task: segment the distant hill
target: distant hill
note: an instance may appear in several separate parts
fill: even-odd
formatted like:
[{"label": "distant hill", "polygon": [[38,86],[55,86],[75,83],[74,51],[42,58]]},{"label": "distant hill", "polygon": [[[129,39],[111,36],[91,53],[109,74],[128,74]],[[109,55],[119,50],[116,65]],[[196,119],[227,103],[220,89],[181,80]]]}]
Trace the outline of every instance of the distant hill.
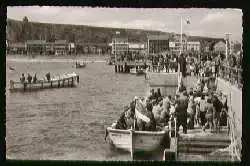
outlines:
[{"label": "distant hill", "polygon": [[[102,44],[111,42],[112,38],[115,34],[116,31],[120,31],[120,37],[128,37],[130,42],[147,42],[147,35],[169,35],[170,37],[174,35],[173,33],[162,32],[160,31],[155,31],[136,29],[109,28],[105,27],[98,27],[83,25],[77,25],[57,24],[43,23],[33,22],[29,22],[26,16],[23,21],[19,21],[11,19],[7,19],[7,23],[6,38],[9,42],[24,42],[27,40],[37,40],[41,39],[49,41],[60,40],[65,40],[73,42],[76,42]],[[208,37],[190,36],[189,38],[192,40],[200,41],[205,44],[205,43],[219,40],[223,40],[221,39],[210,38]]]}]

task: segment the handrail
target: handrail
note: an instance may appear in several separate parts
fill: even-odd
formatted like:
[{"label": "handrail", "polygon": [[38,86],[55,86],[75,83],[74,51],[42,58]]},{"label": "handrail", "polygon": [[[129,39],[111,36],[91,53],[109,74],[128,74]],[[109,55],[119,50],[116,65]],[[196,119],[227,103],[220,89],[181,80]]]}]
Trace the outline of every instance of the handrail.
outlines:
[{"label": "handrail", "polygon": [[242,79],[242,75],[243,69],[232,67],[224,65],[221,65],[219,69],[219,77],[220,77],[228,81],[233,84],[236,84],[238,88],[242,88],[242,83],[243,85]]},{"label": "handrail", "polygon": [[[238,139],[236,134],[235,133],[236,129],[237,131],[236,125],[237,127],[236,123],[235,112],[232,111],[232,106],[230,106],[228,110],[227,116],[228,118],[229,128],[229,132],[231,143],[230,147],[231,151],[231,160],[239,160],[240,162],[241,158],[241,142],[239,138]],[[230,100],[232,100],[231,97],[231,93],[230,96]]]}]

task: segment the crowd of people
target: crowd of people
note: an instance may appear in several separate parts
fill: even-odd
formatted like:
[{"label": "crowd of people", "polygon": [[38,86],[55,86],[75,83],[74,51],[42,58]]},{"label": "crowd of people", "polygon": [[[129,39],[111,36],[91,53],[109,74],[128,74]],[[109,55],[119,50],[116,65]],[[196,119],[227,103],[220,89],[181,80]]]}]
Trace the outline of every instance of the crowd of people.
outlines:
[{"label": "crowd of people", "polygon": [[[161,127],[168,125],[170,120],[171,122],[175,117],[177,121],[177,132],[181,125],[183,129],[183,133],[187,133],[187,129],[194,129],[195,126],[200,127],[204,132],[208,127],[212,133],[212,131],[219,132],[221,126],[227,126],[227,101],[225,96],[220,92],[216,92],[213,87],[208,86],[210,85],[209,80],[204,79],[201,77],[198,81],[196,86],[192,90],[192,88],[187,89],[181,81],[175,96],[162,96],[159,88],[156,92],[153,88],[150,95],[146,97],[135,97],[128,107],[127,105],[123,112],[118,120],[113,125],[114,128],[119,129],[127,129],[134,128],[135,130],[146,131],[156,131],[161,129]],[[138,111],[145,116],[146,118],[140,115],[138,115]]]},{"label": "crowd of people", "polygon": [[[28,72],[27,78],[27,82],[24,74],[23,72],[22,75],[20,79],[20,82],[23,83],[37,83],[37,79],[38,81],[36,74],[32,77]],[[47,80],[48,81],[52,80],[51,79],[50,72],[45,75]]]}]

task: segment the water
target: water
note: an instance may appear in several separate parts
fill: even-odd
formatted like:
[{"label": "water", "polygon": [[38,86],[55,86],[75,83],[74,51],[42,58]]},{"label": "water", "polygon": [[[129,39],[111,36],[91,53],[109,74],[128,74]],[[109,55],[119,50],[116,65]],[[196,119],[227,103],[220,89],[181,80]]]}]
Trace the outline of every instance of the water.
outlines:
[{"label": "water", "polygon": [[[19,76],[23,73],[37,74],[38,78],[44,77],[47,72],[51,72],[52,75],[57,75],[75,72],[79,74],[80,78],[80,84],[75,88],[50,89],[29,93],[11,93],[6,89],[6,155],[8,159],[59,160],[130,160],[130,154],[121,152],[118,153],[111,150],[107,142],[104,141],[105,132],[105,128],[117,119],[122,110],[123,106],[131,101],[134,96],[139,95],[145,95],[146,87],[144,76],[138,76],[127,74],[115,74],[114,70],[114,66],[109,66],[102,62],[90,63],[83,69],[75,69],[74,66],[75,61],[68,59],[44,59],[40,60],[22,59],[18,59],[11,57],[7,57],[6,66],[6,88],[9,87],[9,80],[19,80]],[[9,70],[9,67],[15,68],[15,71]]]}]

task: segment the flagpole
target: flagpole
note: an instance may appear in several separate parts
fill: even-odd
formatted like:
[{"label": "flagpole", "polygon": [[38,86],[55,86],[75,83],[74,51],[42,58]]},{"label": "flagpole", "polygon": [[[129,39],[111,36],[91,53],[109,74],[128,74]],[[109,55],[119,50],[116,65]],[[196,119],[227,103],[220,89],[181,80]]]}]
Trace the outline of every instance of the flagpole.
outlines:
[{"label": "flagpole", "polygon": [[180,35],[181,39],[181,46],[180,53],[182,53],[182,47],[183,49],[182,40],[182,15],[181,18],[181,37]]}]

